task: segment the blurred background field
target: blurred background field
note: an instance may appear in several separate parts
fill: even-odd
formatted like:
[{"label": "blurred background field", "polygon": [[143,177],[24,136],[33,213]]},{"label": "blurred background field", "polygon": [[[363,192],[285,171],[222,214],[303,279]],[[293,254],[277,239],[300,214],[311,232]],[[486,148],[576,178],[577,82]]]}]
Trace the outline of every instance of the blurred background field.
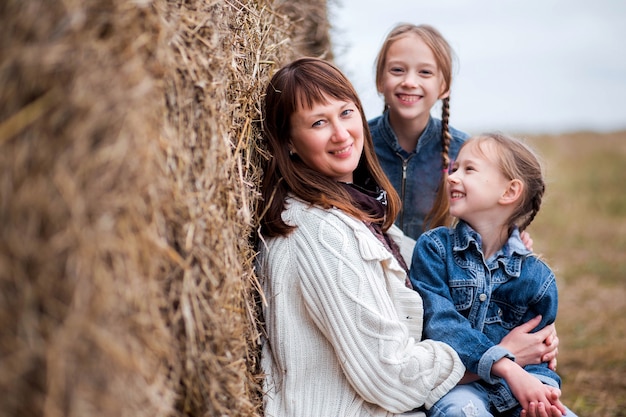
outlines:
[{"label": "blurred background field", "polygon": [[580,416],[597,417],[626,417],[626,310],[626,220],[626,131],[611,133],[577,133],[545,136],[527,136],[527,140],[543,157],[546,168],[547,190],[540,213],[529,229],[534,240],[534,249],[543,256],[555,271],[560,287],[560,304],[557,324],[560,340],[558,370],[563,379],[563,401]]}]

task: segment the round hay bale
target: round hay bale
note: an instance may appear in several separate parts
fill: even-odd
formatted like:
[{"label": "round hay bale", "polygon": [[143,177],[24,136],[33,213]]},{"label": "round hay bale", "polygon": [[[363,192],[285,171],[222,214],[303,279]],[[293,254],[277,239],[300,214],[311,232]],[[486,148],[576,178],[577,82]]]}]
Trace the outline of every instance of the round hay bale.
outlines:
[{"label": "round hay bale", "polygon": [[300,55],[329,56],[328,25],[310,1],[290,8],[288,2],[230,1],[103,0],[88,2],[49,0],[7,0],[0,5],[0,26],[11,35],[0,38],[0,358],[0,416],[35,415],[58,416],[253,416],[261,414],[259,352],[258,288],[253,270],[256,204],[265,155],[259,132],[260,102],[267,80],[279,66]]}]

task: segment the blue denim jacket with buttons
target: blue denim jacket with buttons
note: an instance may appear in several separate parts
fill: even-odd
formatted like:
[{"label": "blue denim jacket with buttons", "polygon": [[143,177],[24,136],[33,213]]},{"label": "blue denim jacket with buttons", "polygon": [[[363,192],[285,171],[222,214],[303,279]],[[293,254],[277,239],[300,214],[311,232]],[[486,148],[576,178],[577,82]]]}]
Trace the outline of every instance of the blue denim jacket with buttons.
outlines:
[{"label": "blue denim jacket with buttons", "polygon": [[[512,329],[541,314],[543,319],[535,331],[553,322],[556,317],[558,303],[555,276],[549,267],[526,248],[520,238],[519,231],[515,229],[503,247],[488,259],[484,259],[480,235],[465,222],[459,221],[455,228],[438,227],[421,235],[414,249],[410,274],[410,281],[423,298],[424,314],[424,337],[445,342],[455,349],[468,370],[479,375],[482,379],[481,383],[488,389],[492,404],[501,412],[519,405],[504,380],[491,374],[491,365],[504,357],[514,358],[510,352],[497,345]],[[561,384],[559,376],[544,363],[539,365],[529,365],[524,368],[546,384],[557,387]]]},{"label": "blue denim jacket with buttons", "polygon": [[[419,138],[416,149],[412,152],[408,152],[400,146],[389,122],[389,112],[368,121],[376,153],[385,173],[400,196],[402,201],[402,209],[396,220],[396,225],[408,236],[416,240],[424,230],[424,218],[432,207],[441,178],[443,168],[442,164],[441,125],[441,120],[431,117]],[[449,156],[451,160],[455,159],[461,145],[470,135],[449,127],[452,138],[449,150]]]}]

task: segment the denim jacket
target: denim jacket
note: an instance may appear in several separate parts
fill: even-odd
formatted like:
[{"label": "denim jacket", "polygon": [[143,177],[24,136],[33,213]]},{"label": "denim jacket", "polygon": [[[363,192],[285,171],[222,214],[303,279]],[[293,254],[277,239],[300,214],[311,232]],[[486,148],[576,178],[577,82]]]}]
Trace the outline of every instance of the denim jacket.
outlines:
[{"label": "denim jacket", "polygon": [[[383,170],[402,199],[402,210],[397,217],[396,224],[404,233],[416,240],[424,230],[424,218],[433,205],[438,186],[441,180],[442,172],[441,120],[431,117],[425,129],[419,138],[416,149],[412,152],[405,151],[399,144],[389,122],[389,112],[384,113],[368,122],[377,155]],[[455,160],[461,145],[468,137],[466,133],[450,128],[452,139],[449,151],[450,160]]]},{"label": "denim jacket", "polygon": [[[480,235],[465,222],[460,221],[455,228],[438,227],[421,235],[414,249],[410,274],[411,283],[424,299],[424,337],[445,342],[457,351],[467,369],[483,378],[481,384],[487,387],[492,404],[501,412],[519,405],[505,381],[491,374],[492,364],[504,357],[514,358],[510,352],[497,345],[505,335],[515,327],[541,314],[542,321],[535,331],[555,321],[557,310],[557,289],[554,274],[546,264],[526,249],[520,238],[519,231],[515,229],[503,247],[488,259],[484,259]],[[529,365],[524,368],[546,384],[557,387],[561,384],[559,376],[548,368],[547,363],[537,365]]]}]

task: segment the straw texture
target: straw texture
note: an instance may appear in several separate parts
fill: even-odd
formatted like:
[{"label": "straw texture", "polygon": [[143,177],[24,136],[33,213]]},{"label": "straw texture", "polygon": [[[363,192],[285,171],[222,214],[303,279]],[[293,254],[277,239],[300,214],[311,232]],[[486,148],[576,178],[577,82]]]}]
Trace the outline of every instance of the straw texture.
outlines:
[{"label": "straw texture", "polygon": [[259,320],[256,304],[260,298],[254,276],[252,239],[257,229],[255,214],[263,159],[267,157],[259,134],[260,97],[273,71],[300,54],[330,57],[325,2],[110,0],[6,0],[0,6],[0,187],[0,416],[261,416],[258,359]]}]

